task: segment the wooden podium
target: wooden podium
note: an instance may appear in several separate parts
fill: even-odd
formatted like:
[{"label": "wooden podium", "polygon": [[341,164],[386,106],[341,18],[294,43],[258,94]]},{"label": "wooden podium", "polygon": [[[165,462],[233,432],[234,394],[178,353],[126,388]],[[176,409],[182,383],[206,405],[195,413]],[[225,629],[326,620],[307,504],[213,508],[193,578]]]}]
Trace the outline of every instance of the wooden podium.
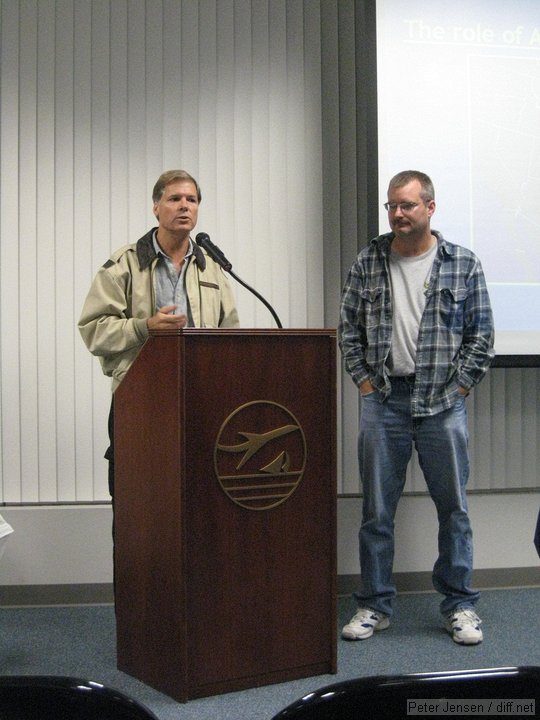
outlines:
[{"label": "wooden podium", "polygon": [[188,330],[152,334],[115,394],[115,562],[118,668],[179,701],[322,674],[336,672],[336,354],[334,330]]}]

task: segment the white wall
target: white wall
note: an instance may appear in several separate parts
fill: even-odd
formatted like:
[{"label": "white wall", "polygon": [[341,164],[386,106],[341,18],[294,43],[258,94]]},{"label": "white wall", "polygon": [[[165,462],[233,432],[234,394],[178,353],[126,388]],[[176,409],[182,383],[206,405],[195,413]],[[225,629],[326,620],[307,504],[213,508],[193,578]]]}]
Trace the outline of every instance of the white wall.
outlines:
[{"label": "white wall", "polygon": [[[469,496],[469,508],[473,530],[474,552],[474,568],[479,569],[493,569],[539,567],[536,582],[540,584],[540,561],[533,544],[533,537],[540,500],[540,492],[530,494],[515,494],[493,495],[477,494]],[[396,551],[394,569],[397,573],[430,572],[437,555],[437,522],[434,505],[428,496],[404,496],[400,501],[396,518]],[[361,509],[361,498],[341,498],[338,503],[338,575],[359,574],[358,551],[358,532]]]},{"label": "white wall", "polygon": [[2,508],[2,516],[15,530],[8,538],[0,567],[0,585],[59,585],[112,583],[112,510],[108,505],[78,506],[34,506]]},{"label": "white wall", "polygon": [[[2,515],[14,529],[8,540],[0,566],[0,586],[95,584],[112,583],[111,506],[84,506],[50,507],[2,507]],[[536,580],[533,576],[530,581],[540,585],[540,562],[532,541],[540,497],[539,492],[530,494],[489,495],[477,494],[468,497],[473,527],[475,551],[475,569],[536,568]],[[396,554],[394,570],[399,573],[429,572],[436,557],[437,537],[437,523],[432,501],[426,496],[404,496],[400,502],[396,520]],[[355,575],[359,574],[357,545],[357,537],[361,506],[361,498],[340,498],[338,502],[338,575]]]}]

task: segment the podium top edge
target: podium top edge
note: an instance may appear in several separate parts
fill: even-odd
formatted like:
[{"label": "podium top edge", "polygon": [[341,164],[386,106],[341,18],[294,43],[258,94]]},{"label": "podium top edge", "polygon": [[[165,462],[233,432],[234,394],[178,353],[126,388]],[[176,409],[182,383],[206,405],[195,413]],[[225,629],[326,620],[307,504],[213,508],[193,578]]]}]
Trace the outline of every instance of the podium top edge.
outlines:
[{"label": "podium top edge", "polygon": [[282,329],[240,328],[185,328],[176,330],[150,330],[150,337],[192,335],[202,335],[229,336],[233,335],[242,336],[255,336],[260,335],[283,336],[325,336],[336,337],[337,333],[336,328],[306,328],[294,329],[292,328]]}]

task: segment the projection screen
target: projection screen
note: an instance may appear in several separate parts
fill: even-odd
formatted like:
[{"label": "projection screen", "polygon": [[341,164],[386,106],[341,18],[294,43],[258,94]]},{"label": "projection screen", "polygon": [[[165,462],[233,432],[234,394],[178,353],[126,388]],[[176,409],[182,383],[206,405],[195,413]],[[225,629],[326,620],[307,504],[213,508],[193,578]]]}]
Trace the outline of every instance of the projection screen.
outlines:
[{"label": "projection screen", "polygon": [[470,248],[481,258],[495,314],[497,355],[540,356],[540,3],[536,0],[453,0],[420,1],[376,0],[377,43],[378,157],[380,213],[380,232],[389,230],[387,216],[383,208],[389,178],[398,171],[417,168],[431,176],[435,186],[437,208],[431,224],[449,240]]}]

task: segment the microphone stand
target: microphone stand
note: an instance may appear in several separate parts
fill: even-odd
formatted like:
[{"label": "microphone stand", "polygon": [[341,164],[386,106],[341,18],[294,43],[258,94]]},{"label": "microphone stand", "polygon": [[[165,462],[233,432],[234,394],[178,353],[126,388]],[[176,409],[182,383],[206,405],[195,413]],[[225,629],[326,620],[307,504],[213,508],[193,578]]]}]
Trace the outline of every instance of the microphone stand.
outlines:
[{"label": "microphone stand", "polygon": [[257,297],[268,309],[271,313],[279,329],[282,329],[282,325],[276,313],[267,300],[263,297],[253,288],[236,275],[232,270],[232,263],[228,260],[219,247],[214,244],[210,239],[209,234],[200,232],[196,235],[196,243],[205,249],[209,256],[216,262],[238,282]]},{"label": "microphone stand", "polygon": [[259,293],[245,282],[232,271],[232,265],[228,268],[223,268],[238,282],[244,287],[255,295],[268,309],[271,313],[279,329],[282,329],[282,325],[276,313],[272,307],[266,299]]}]

